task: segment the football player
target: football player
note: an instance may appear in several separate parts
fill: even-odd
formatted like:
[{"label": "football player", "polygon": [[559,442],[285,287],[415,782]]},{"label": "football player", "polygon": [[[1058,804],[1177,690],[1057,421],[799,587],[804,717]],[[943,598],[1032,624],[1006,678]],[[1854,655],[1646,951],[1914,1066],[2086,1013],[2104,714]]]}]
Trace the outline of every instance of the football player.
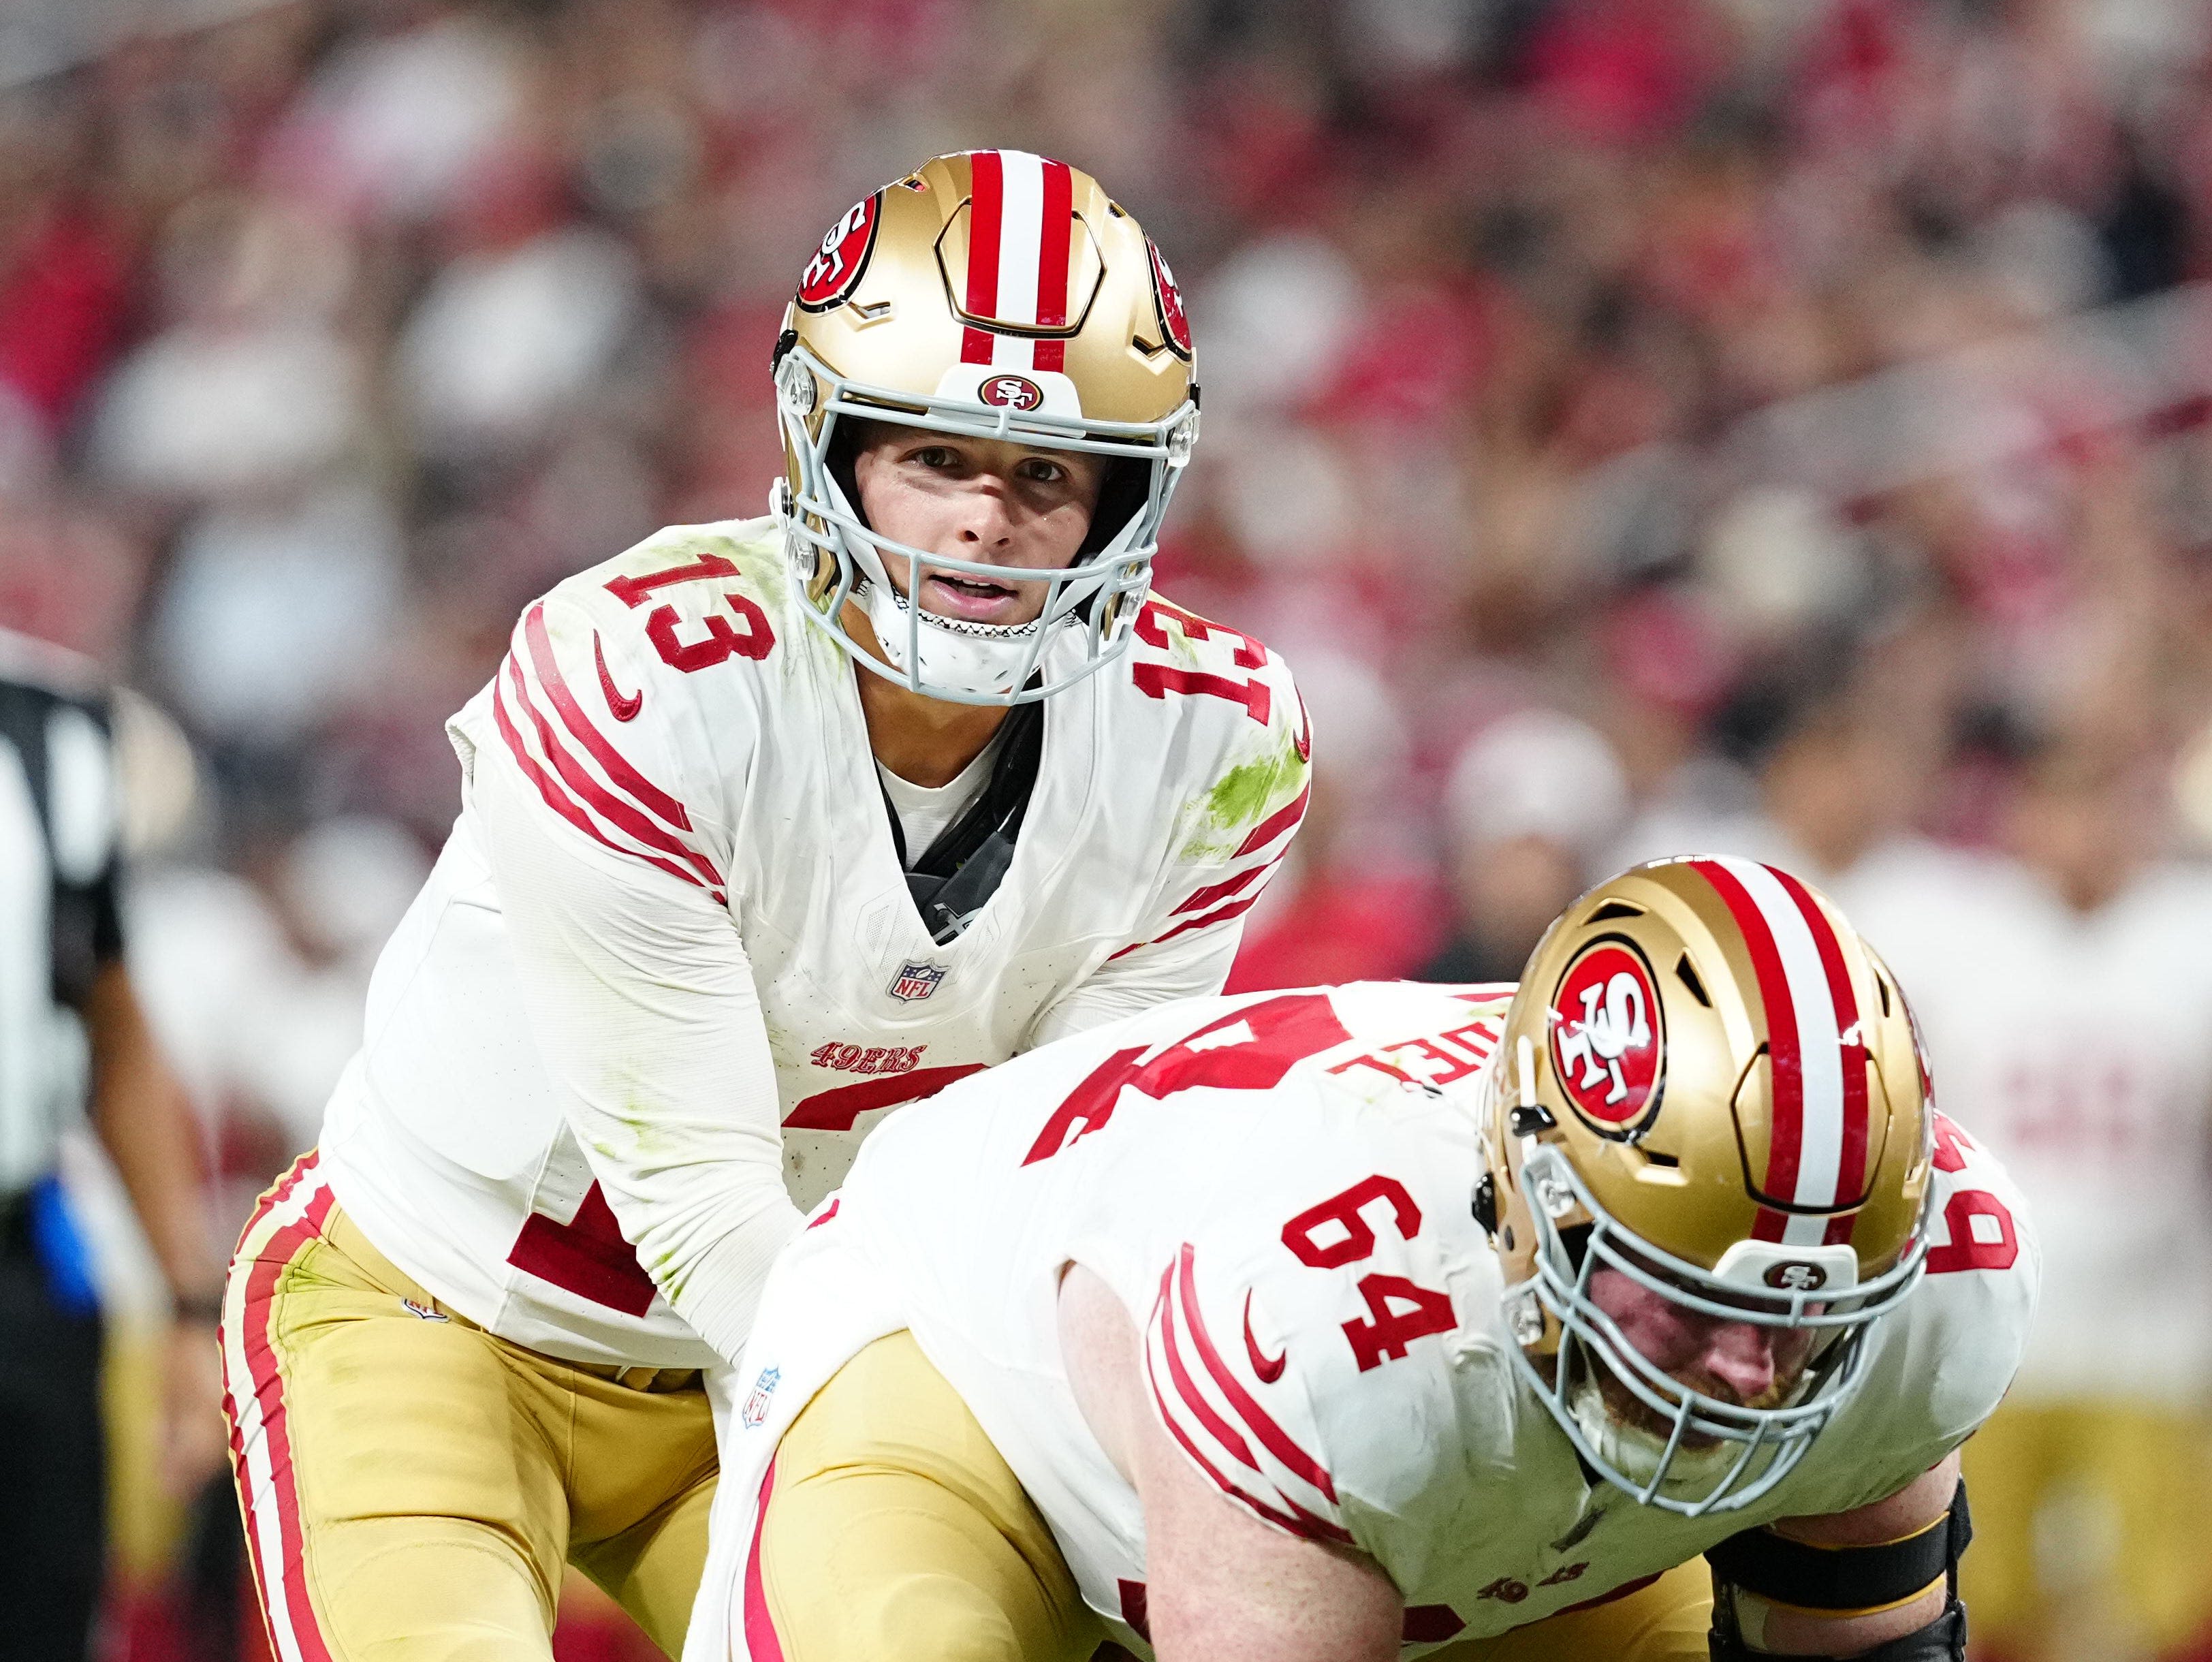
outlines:
[{"label": "football player", "polygon": [[234,1262],[225,1328],[238,1482],[281,1662],[392,1655],[544,1659],[564,1558],[611,1592],[671,1654],[678,1650],[703,1559],[715,1450],[700,1367],[740,1352],[769,1263],[885,1111],[1036,1044],[1223,983],[1241,924],[1304,811],[1307,728],[1285,667],[1256,642],[1147,597],[1158,527],[1198,429],[1190,339],[1170,271],[1133,218],[1083,173],[1030,154],[986,151],[937,158],[843,215],[806,265],[773,358],[787,465],[766,519],[668,530],[531,604],[493,680],[450,724],[465,775],[465,808],[430,880],[383,955],[370,993],[366,1044],[335,1092],[320,1147],[265,1197]]},{"label": "football player", "polygon": [[1167,1662],[1366,1662],[1438,1652],[1465,1662],[1869,1655],[1885,1662],[1954,1662],[1965,1653],[1955,1568],[1969,1530],[1954,1451],[1998,1403],[2024,1342],[2039,1259],[2017,1194],[1995,1164],[1934,1109],[1899,989],[1829,904],[1787,874],[1746,861],[1687,859],[1633,868],[1577,900],[1535,950],[1517,991],[1383,983],[1190,1001],[1063,1042],[963,1084],[881,1135],[777,1266],[741,1368],[718,1389],[724,1481],[690,1662],[1086,1659],[1103,1636]]}]

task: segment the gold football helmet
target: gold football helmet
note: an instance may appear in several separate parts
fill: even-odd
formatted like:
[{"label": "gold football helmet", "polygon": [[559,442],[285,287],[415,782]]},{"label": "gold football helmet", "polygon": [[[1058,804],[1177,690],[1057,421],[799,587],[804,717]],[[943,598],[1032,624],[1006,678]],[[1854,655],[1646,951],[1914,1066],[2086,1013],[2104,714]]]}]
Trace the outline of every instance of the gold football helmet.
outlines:
[{"label": "gold football helmet", "polygon": [[[1923,1272],[1934,1133],[1926,1075],[1903,996],[1886,968],[1828,901],[1786,873],[1743,859],[1687,857],[1640,866],[1593,889],[1553,925],[1532,957],[1509,1013],[1484,1116],[1486,1171],[1475,1203],[1506,1269],[1505,1308],[1520,1370],[1587,1462],[1642,1502],[1692,1516],[1749,1505],[1787,1476],[1862,1381],[1869,1327],[1905,1300]],[[1778,1401],[1747,1405],[1683,1385],[1642,1355],[1590,1295],[1594,1275],[1614,1269],[1680,1307],[1711,1318],[1805,1333],[1807,1366]],[[1606,1374],[1638,1403],[1624,1413],[1607,1407]]]},{"label": "gold football helmet", "polygon": [[[773,501],[811,617],[869,669],[929,696],[977,704],[1031,702],[1100,669],[1121,655],[1147,590],[1161,519],[1198,435],[1198,408],[1189,332],[1170,271],[1136,222],[1089,176],[1063,163],[1019,151],[986,150],[941,156],[860,201],[833,226],[804,271],[775,351],[775,375],[787,469]],[[1055,569],[1017,569],[947,557],[879,536],[860,511],[848,469],[852,429],[841,417],[865,418],[1106,456],[1112,461],[1079,563]],[[904,562],[908,594],[918,594],[922,565],[1005,583],[1048,581],[1043,615],[1028,625],[992,625],[936,616],[910,604],[887,578],[889,562]],[[865,608],[884,655],[867,651],[842,624],[848,600]]]}]

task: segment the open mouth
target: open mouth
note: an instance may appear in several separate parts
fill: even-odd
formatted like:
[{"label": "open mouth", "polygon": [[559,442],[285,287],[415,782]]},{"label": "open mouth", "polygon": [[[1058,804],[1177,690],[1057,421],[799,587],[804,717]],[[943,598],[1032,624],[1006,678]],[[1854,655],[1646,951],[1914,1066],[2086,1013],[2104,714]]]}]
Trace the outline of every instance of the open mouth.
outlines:
[{"label": "open mouth", "polygon": [[1020,608],[1020,599],[1013,586],[967,575],[927,572],[923,581],[923,610],[944,617],[993,624],[1006,624],[1018,621],[1014,615]]}]

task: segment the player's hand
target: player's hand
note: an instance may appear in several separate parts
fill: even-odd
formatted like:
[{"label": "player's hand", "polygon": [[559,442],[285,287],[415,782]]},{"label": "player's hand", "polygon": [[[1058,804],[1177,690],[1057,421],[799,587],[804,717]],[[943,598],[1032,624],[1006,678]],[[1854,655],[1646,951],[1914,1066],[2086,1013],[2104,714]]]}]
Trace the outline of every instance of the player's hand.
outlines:
[{"label": "player's hand", "polygon": [[164,1423],[161,1464],[163,1483],[172,1495],[183,1499],[198,1492],[224,1462],[226,1446],[220,1346],[216,1328],[204,1321],[180,1318],[171,1324],[164,1360]]}]

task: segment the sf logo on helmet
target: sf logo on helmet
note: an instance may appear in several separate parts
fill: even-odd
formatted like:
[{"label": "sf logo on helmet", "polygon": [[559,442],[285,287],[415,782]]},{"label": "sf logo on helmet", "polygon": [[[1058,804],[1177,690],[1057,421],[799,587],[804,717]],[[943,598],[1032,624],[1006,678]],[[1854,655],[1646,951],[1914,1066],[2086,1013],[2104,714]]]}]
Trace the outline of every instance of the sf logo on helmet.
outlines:
[{"label": "sf logo on helmet", "polygon": [[798,304],[805,310],[821,311],[843,301],[858,284],[872,250],[878,222],[880,192],[855,204],[831,227],[803,271],[797,297]]},{"label": "sf logo on helmet", "polygon": [[1553,1001],[1551,1024],[1556,1075],[1573,1104],[1584,1115],[1605,1126],[1625,1126],[1638,1118],[1655,1099],[1663,1058],[1655,1030],[1658,1006],[1649,973],[1639,955],[1617,939],[1596,944],[1571,964]]},{"label": "sf logo on helmet", "polygon": [[1814,1291],[1824,1286],[1827,1279],[1827,1273],[1821,1266],[1801,1261],[1790,1261],[1771,1265],[1762,1277],[1766,1285],[1779,1290],[1796,1292]]},{"label": "sf logo on helmet", "polygon": [[1044,400],[1043,391],[1035,381],[1018,374],[1000,374],[984,382],[981,390],[981,402],[995,407],[1006,407],[1024,411],[1037,409]]}]

